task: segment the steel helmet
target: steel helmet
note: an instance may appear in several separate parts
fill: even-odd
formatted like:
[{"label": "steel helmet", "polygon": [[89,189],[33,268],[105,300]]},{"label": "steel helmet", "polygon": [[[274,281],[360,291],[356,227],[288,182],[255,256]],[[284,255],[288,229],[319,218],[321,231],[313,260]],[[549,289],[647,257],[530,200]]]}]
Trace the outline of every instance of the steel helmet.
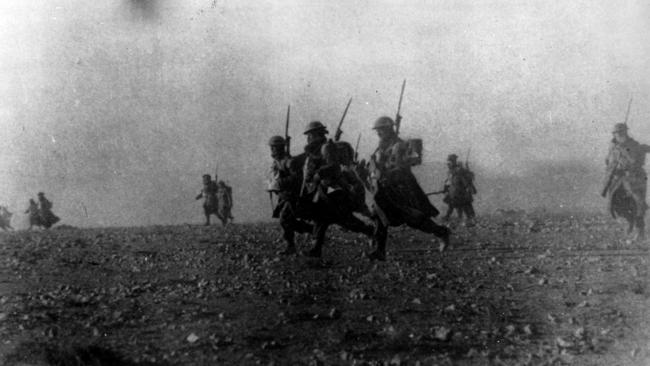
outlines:
[{"label": "steel helmet", "polygon": [[328,133],[326,126],[325,126],[319,121],[311,121],[313,122],[309,122],[304,132],[304,134],[308,134],[314,131],[321,130],[326,134]]},{"label": "steel helmet", "polygon": [[627,131],[628,129],[627,124],[623,123],[616,123],[612,132],[614,133]]},{"label": "steel helmet", "polygon": [[391,117],[384,116],[377,119],[374,124],[373,129],[387,128],[391,128],[394,124],[394,122]]},{"label": "steel helmet", "polygon": [[282,136],[276,135],[277,136],[272,136],[268,142],[269,146],[272,146],[285,145],[285,140]]}]

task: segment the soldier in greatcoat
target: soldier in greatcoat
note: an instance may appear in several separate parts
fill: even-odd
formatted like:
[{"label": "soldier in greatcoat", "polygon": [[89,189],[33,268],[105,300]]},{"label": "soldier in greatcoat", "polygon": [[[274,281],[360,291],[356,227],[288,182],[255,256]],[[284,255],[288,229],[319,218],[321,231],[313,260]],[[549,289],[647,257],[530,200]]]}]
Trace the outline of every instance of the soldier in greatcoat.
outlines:
[{"label": "soldier in greatcoat", "polygon": [[327,229],[330,225],[335,224],[345,229],[372,237],[374,230],[373,226],[364,222],[352,214],[357,208],[356,201],[347,189],[346,176],[342,171],[341,160],[336,143],[327,139],[328,129],[319,121],[312,121],[307,126],[304,133],[307,137],[307,144],[305,148],[306,157],[303,169],[303,180],[300,191],[299,204],[302,217],[307,217],[314,222],[314,247],[305,254],[311,257],[321,257]]},{"label": "soldier in greatcoat", "polygon": [[206,226],[210,225],[210,214],[218,215],[218,208],[217,195],[218,187],[216,182],[212,180],[210,174],[204,174],[202,178],[203,186],[200,192],[195,199],[198,200],[203,198],[203,209],[205,217],[205,224]]},{"label": "soldier in greatcoat", "polygon": [[448,175],[443,188],[444,195],[443,202],[449,206],[443,220],[448,221],[455,209],[460,219],[466,216],[468,226],[473,225],[473,221],[475,217],[475,212],[473,206],[473,195],[477,192],[473,182],[474,174],[460,162],[459,163],[457,154],[450,154],[447,159]]},{"label": "soldier in greatcoat", "polygon": [[278,218],[283,231],[283,238],[285,239],[287,246],[280,254],[285,255],[293,254],[297,252],[295,241],[295,233],[311,233],[313,230],[313,226],[305,220],[298,218],[297,213],[297,203],[302,181],[302,170],[306,156],[303,153],[293,158],[287,154],[286,143],[285,139],[281,136],[273,136],[269,141],[273,162],[271,168],[271,176],[268,191],[277,195],[277,203],[274,207],[272,217]]},{"label": "soldier in greatcoat", "polygon": [[442,241],[438,249],[443,252],[450,243],[451,230],[447,227],[437,224],[432,218],[437,216],[439,212],[430,202],[411,171],[411,167],[419,157],[410,157],[407,144],[399,138],[394,129],[395,122],[389,117],[381,117],[375,121],[373,129],[377,131],[379,139],[379,145],[371,158],[370,166],[371,188],[374,194],[374,201],[371,205],[376,214],[376,228],[374,240],[377,249],[368,256],[372,260],[386,260],[386,244],[389,226],[399,226],[404,224],[427,233],[432,233]]},{"label": "soldier in greatcoat", "polygon": [[645,157],[650,150],[650,146],[638,142],[628,135],[628,126],[624,123],[617,123],[612,131],[613,135],[605,162],[607,169],[606,180],[601,194],[607,198],[609,211],[615,217],[620,216],[628,220],[628,234],[632,234],[636,228],[634,239],[639,240],[645,239],[645,213],[648,207],[646,203],[647,175],[644,169]]}]

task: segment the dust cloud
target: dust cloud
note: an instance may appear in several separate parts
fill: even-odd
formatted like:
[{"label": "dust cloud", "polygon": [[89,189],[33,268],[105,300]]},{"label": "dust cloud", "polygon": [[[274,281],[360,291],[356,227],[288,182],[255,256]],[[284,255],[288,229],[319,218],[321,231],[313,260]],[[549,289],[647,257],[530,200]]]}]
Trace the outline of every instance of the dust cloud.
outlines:
[{"label": "dust cloud", "polygon": [[[378,139],[369,128],[376,117],[395,114],[401,81],[407,79],[403,110],[403,136],[424,138],[425,163],[414,170],[427,191],[438,189],[444,178],[444,159],[452,152],[462,156],[472,147],[470,161],[477,174],[479,212],[490,212],[499,207],[600,210],[604,204],[597,194],[612,123],[622,121],[629,98],[634,97],[630,120],[631,134],[644,142],[650,131],[650,81],[642,77],[650,67],[650,29],[648,5],[643,2],[578,1],[565,4],[536,1],[527,3],[455,1],[413,2],[342,2],[265,1],[257,2],[134,0],[122,1],[43,0],[26,2],[1,1],[0,98],[0,138],[5,147],[0,158],[0,202],[15,212],[25,211],[29,198],[44,190],[64,224],[79,226],[117,226],[198,223],[203,219],[199,201],[194,200],[204,173],[217,173],[234,188],[236,222],[269,220],[270,210],[263,177],[271,160],[266,142],[271,135],[282,134],[287,104],[292,105],[291,132],[294,152],[299,152],[304,144],[302,129],[309,120],[319,119],[333,132],[349,97],[354,98],[344,126],[343,138],[353,143],[361,133],[360,156],[370,155]],[[13,225],[21,227],[26,218],[19,214]]]}]

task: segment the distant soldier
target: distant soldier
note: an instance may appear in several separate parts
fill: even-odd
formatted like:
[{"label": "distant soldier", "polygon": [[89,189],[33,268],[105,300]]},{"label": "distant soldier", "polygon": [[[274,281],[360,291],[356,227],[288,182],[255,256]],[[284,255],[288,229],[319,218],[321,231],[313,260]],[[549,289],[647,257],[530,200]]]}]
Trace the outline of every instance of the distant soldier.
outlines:
[{"label": "distant soldier", "polygon": [[228,185],[222,180],[218,181],[217,197],[218,207],[218,211],[217,215],[225,226],[228,222],[233,220],[232,211],[233,203],[232,188]]},{"label": "distant soldier", "polygon": [[11,217],[14,215],[4,206],[0,206],[0,228],[1,228],[6,231],[9,230],[14,230],[12,226],[11,225]]},{"label": "distant soldier", "polygon": [[271,168],[272,177],[267,191],[277,194],[278,200],[276,206],[274,207],[272,217],[279,218],[280,224],[283,230],[283,236],[288,246],[279,254],[286,255],[297,253],[295,242],[295,233],[311,233],[313,230],[313,226],[304,220],[297,217],[297,203],[302,181],[302,168],[305,161],[306,155],[302,154],[292,158],[286,153],[286,140],[281,136],[273,136],[269,141],[273,162]]},{"label": "distant soldier", "polygon": [[475,216],[475,212],[473,206],[473,195],[477,193],[476,189],[473,182],[474,178],[474,174],[461,163],[457,161],[459,157],[455,154],[450,154],[447,159],[448,175],[444,185],[443,191],[445,195],[442,201],[449,206],[443,220],[449,220],[455,208],[461,220],[465,214],[467,220],[467,225],[473,225],[473,221]]},{"label": "distant soldier", "polygon": [[52,210],[53,204],[45,196],[43,192],[38,192],[39,207],[39,211],[41,223],[44,228],[48,229],[61,220],[60,218],[53,213]]},{"label": "distant soldier", "polygon": [[619,123],[614,126],[613,137],[606,160],[607,174],[605,185],[601,194],[608,199],[608,208],[613,217],[622,216],[628,221],[628,234],[632,233],[636,227],[637,231],[634,240],[645,240],[645,227],[644,216],[648,207],[646,203],[647,175],[644,169],[645,156],[650,150],[650,145],[641,144],[628,135],[628,129],[626,123]]},{"label": "distant soldier", "polygon": [[328,143],[327,136],[328,132],[326,127],[319,120],[308,123],[304,133],[307,137],[307,144],[305,148],[306,156],[303,171],[303,182],[301,186],[299,203],[301,212],[305,212],[315,223],[314,233],[315,239],[315,245],[306,255],[313,257],[321,257],[327,228],[332,224],[336,224],[348,230],[365,234],[371,237],[374,231],[373,227],[365,223],[353,215],[355,208],[355,200],[341,187],[344,176],[341,172],[341,168],[338,158],[333,156],[333,142]]},{"label": "distant soldier", "polygon": [[206,219],[205,226],[210,225],[210,215],[214,214],[218,216],[218,210],[217,195],[218,187],[216,182],[212,180],[211,176],[208,174],[204,174],[202,178],[203,182],[203,187],[199,194],[194,198],[197,200],[203,198],[203,206],[204,214]]},{"label": "distant soldier", "polygon": [[28,214],[29,224],[29,230],[30,230],[35,226],[39,227],[42,226],[41,222],[41,218],[39,210],[38,205],[33,199],[29,199],[29,206],[27,210],[26,209],[25,214]]},{"label": "distant soldier", "polygon": [[451,232],[449,228],[439,225],[431,219],[439,214],[438,210],[431,204],[411,171],[411,167],[419,157],[411,157],[406,143],[398,137],[393,127],[395,124],[390,117],[381,117],[375,121],[374,128],[380,140],[379,145],[371,158],[370,171],[373,187],[375,209],[377,213],[375,239],[376,250],[369,255],[370,260],[386,260],[386,244],[389,226],[398,226],[404,224],[427,233],[431,233],[441,239],[440,251],[444,250],[449,244]]}]

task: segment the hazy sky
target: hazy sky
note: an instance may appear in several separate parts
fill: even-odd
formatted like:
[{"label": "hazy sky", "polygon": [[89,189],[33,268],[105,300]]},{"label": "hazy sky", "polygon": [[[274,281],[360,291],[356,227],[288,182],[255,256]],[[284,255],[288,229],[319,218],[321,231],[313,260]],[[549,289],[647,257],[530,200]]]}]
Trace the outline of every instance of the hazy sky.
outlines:
[{"label": "hazy sky", "polygon": [[322,120],[333,131],[349,97],[354,98],[344,126],[344,138],[353,143],[362,132],[361,156],[369,154],[378,140],[369,128],[376,117],[395,114],[402,79],[408,80],[403,105],[403,136],[424,138],[426,167],[454,152],[463,154],[471,145],[473,162],[495,174],[521,174],[532,161],[576,161],[596,167],[603,163],[612,124],[623,119],[629,97],[634,96],[630,122],[632,136],[650,142],[650,7],[645,1],[337,1],[112,0],[108,1],[0,0],[0,137],[5,146],[0,157],[0,201],[15,211],[26,209],[28,199],[41,190],[55,202],[54,211],[69,224],[82,226],[168,224],[202,221],[200,202],[194,201],[203,173],[213,173],[218,163],[220,176],[235,188],[235,216],[239,221],[268,219],[270,212],[263,178],[270,162],[267,140],[272,134],[282,134],[287,103],[292,105],[293,152],[298,152],[304,144],[303,127],[312,119]]}]

